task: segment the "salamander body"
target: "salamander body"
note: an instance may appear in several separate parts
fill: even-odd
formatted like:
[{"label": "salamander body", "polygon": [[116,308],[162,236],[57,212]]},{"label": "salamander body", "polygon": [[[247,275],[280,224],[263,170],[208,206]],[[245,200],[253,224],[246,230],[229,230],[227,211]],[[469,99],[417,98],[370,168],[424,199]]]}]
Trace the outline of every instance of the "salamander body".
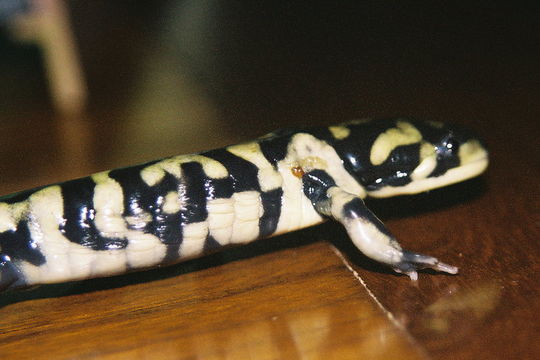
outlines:
[{"label": "salamander body", "polygon": [[415,279],[418,269],[429,268],[455,274],[457,269],[432,257],[403,250],[394,237],[362,201],[366,196],[381,197],[417,193],[471,178],[483,172],[488,165],[488,154],[481,142],[466,131],[436,123],[405,119],[381,120],[357,120],[330,127],[280,130],[249,142],[191,155],[180,155],[130,167],[97,173],[91,176],[20,192],[0,198],[0,290],[114,275],[184,261],[233,244],[242,244],[311,226],[332,218],[344,226],[353,242],[365,255]]}]

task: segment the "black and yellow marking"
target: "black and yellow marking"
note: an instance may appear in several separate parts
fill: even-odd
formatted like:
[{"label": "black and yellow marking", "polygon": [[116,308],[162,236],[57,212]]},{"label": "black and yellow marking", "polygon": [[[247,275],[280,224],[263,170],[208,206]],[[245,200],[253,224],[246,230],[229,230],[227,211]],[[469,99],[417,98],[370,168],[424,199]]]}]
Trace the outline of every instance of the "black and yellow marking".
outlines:
[{"label": "black and yellow marking", "polygon": [[457,268],[441,263],[437,259],[403,250],[377,217],[366,207],[363,198],[370,196],[382,197],[424,191],[466,179],[481,173],[487,166],[487,152],[481,142],[466,131],[436,123],[405,119],[368,120],[362,119],[330,127],[280,130],[254,141],[193,155],[177,156],[140,165],[100,173],[87,177],[6,196],[0,199],[0,290],[41,284],[105,276],[172,263],[199,256],[227,245],[244,243],[313,225],[330,218],[342,223],[355,245],[368,256],[416,279],[416,270],[427,267],[451,273],[457,272]]}]

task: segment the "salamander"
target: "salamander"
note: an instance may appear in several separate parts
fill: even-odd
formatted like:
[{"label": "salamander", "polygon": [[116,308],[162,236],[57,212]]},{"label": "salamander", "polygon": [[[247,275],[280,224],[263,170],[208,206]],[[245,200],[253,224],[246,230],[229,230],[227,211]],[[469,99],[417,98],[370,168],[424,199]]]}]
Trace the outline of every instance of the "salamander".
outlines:
[{"label": "salamander", "polygon": [[428,268],[452,274],[459,270],[432,257],[404,250],[383,223],[366,206],[364,198],[413,194],[444,186],[479,175],[488,166],[488,153],[483,142],[464,129],[439,123],[402,118],[375,120],[355,120],[334,126],[279,130],[252,141],[195,154],[175,156],[134,166],[96,173],[90,176],[19,192],[0,198],[0,291],[46,284],[109,276],[171,264],[198,257],[234,244],[243,244],[312,226],[331,218],[342,224],[356,247],[367,256],[416,281],[418,269]]}]

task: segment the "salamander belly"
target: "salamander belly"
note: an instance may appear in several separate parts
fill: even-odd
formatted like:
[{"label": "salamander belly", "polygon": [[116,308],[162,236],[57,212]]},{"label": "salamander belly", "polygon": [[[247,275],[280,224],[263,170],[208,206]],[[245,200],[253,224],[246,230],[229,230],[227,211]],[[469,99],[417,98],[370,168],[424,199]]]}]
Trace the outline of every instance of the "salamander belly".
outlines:
[{"label": "salamander belly", "polygon": [[277,226],[276,235],[308,227],[322,222],[323,218],[315,210],[311,202],[304,194],[302,180],[291,172],[291,165],[286,160],[279,162],[278,167],[283,178],[283,186],[282,213]]},{"label": "salamander belly", "polygon": [[[244,243],[309,226],[322,221],[310,202],[303,194],[301,179],[294,176],[284,163],[277,168],[262,160],[262,154],[237,147],[214,150],[200,155],[184,155],[142,165],[99,173],[92,176],[34,190],[0,203],[0,244],[3,256],[17,282],[10,287],[59,282],[106,276],[177,262],[196,257],[228,245]],[[9,279],[10,274],[2,274],[3,287]],[[3,266],[3,273],[9,269]]]}]

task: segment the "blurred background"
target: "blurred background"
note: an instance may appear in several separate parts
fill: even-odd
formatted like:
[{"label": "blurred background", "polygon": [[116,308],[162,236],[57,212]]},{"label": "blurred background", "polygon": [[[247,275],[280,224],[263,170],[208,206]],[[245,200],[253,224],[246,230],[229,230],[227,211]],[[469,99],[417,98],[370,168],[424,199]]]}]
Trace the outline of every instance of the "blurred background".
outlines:
[{"label": "blurred background", "polygon": [[[400,359],[538,358],[538,281],[531,274],[538,273],[540,139],[540,6],[533,2],[473,1],[355,1],[313,2],[233,0],[151,1],[117,0],[0,0],[0,194],[6,193],[176,154],[190,153],[248,140],[282,127],[335,124],[352,118],[406,116],[458,123],[478,131],[490,147],[490,167],[485,177],[410,199],[384,199],[369,205],[408,247],[439,256],[461,268],[459,277],[423,275],[418,286],[377,268],[339,242],[349,243],[343,230],[331,224],[277,238],[285,248],[299,241],[316,242],[306,247],[252,257],[252,253],[274,250],[275,243],[173,268],[161,279],[157,272],[107,281],[67,286],[71,295],[19,302],[3,298],[4,310],[1,327],[3,349],[47,357],[72,350],[93,357],[111,351],[127,351],[127,358],[187,348],[206,351],[209,339],[228,351],[244,350],[239,344],[290,350],[293,354],[348,353],[351,358],[379,352],[384,360],[388,349]],[[358,272],[372,291],[368,295],[348,270]],[[392,342],[394,333],[414,350],[407,352]],[[341,264],[340,251],[348,255],[355,267],[348,269]],[[404,324],[410,334],[402,333],[390,320]],[[332,240],[338,245],[338,253],[320,240]],[[370,308],[382,321],[373,323]]]},{"label": "blurred background", "polygon": [[[4,193],[175,154],[194,152],[249,139],[281,127],[336,123],[356,117],[410,116],[464,124],[481,132],[492,124],[493,117],[506,119],[509,131],[538,132],[540,22],[537,6],[493,1],[414,2],[394,1],[347,1],[304,4],[290,1],[228,1],[208,0],[186,1],[120,1],[0,0],[0,191]],[[506,131],[504,127],[487,142],[499,142]]]}]

